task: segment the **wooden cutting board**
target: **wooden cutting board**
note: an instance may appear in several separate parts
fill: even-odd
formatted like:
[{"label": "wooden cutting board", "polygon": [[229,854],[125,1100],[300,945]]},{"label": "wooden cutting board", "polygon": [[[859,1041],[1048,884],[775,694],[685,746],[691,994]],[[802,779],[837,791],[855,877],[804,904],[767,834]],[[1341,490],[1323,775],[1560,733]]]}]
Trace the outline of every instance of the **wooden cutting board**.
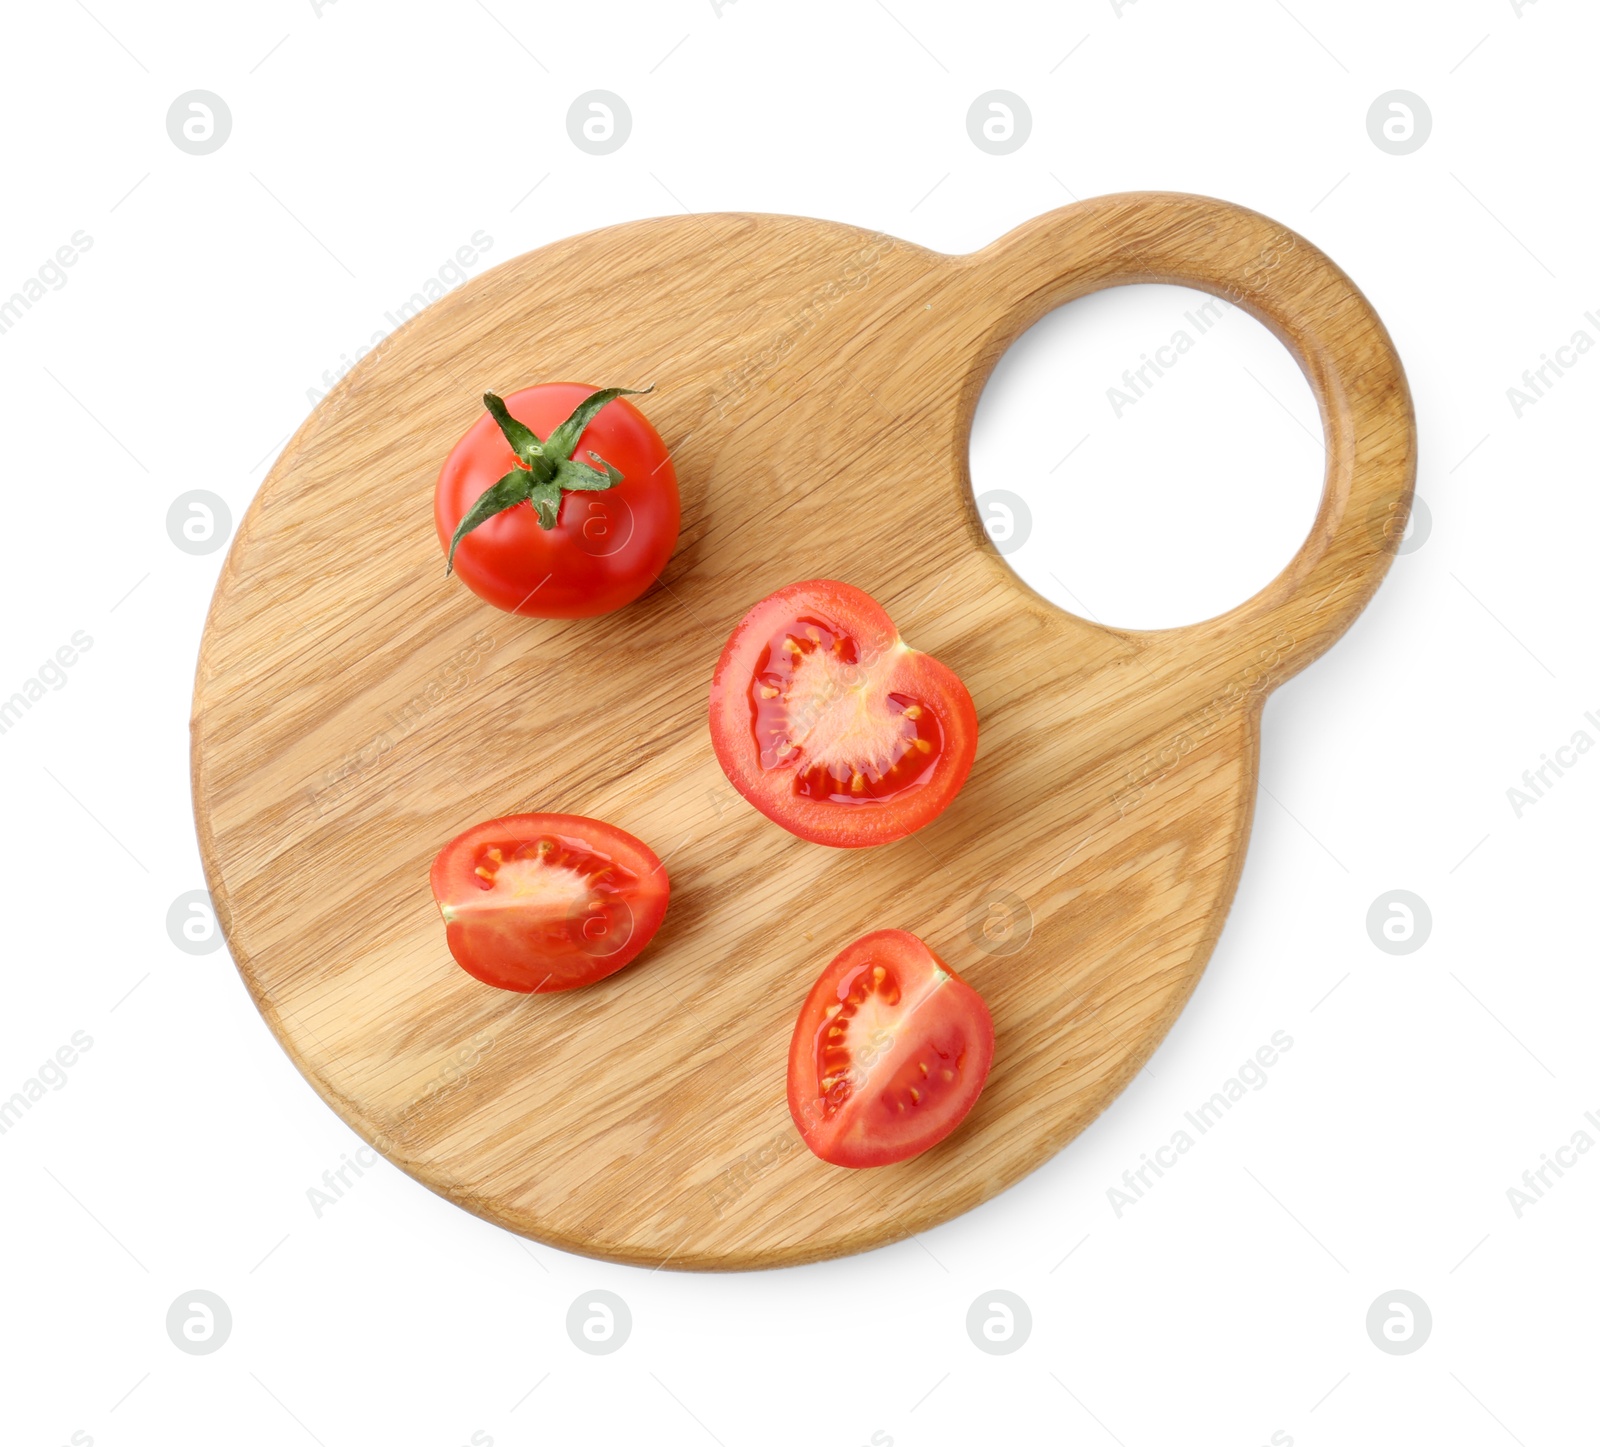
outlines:
[{"label": "wooden cutting board", "polygon": [[[1410,506],[1416,442],[1408,387],[1386,331],[1350,279],[1304,239],[1252,211],[1187,195],[1132,194],[1087,201],[1037,218],[976,254],[952,257],[837,223],[770,215],[698,215],[619,225],[527,253],[456,289],[380,345],[319,405],[280,457],[240,527],[217,587],[199,659],[192,729],[196,819],[210,890],[237,965],[273,1032],[323,1098],[370,1143],[433,1190],[507,1228],[578,1253],[675,1268],[758,1268],[837,1256],[904,1238],[979,1204],[1053,1156],[1104,1108],[1154,1050],[1196,985],[1233,898],[1251,823],[1263,698],[1343,633],[1385,573]],[[1195,626],[1136,634],[1068,616],[1021,583],[989,544],[970,495],[967,434],[980,389],[1005,347],[1049,310],[1102,286],[1173,281],[1225,295],[1270,325],[1301,361],[1319,401],[1327,440],[1326,490],[1310,538],[1273,584],[1229,614]],[[706,694],[718,650],[750,604],[783,584],[819,576],[857,584],[883,603],[908,641],[957,670],[981,719],[977,761],[963,792],[935,824],[889,847],[837,852],[792,838],[738,798],[713,759]],[[430,507],[440,461],[481,412],[480,395],[555,379],[657,387],[644,406],[673,452],[684,500],[682,541],[658,588],[615,615],[580,621],[525,620],[490,609],[444,572]],[[785,1053],[799,1006],[822,967],[852,938],[888,926],[918,933],[990,1002],[998,1041],[989,1085],[963,1128],[923,1157],[877,1171],[830,1168],[801,1146],[785,1108]],[[667,861],[673,900],[660,934],[638,962],[596,986],[546,997],[498,993],[453,964],[429,889],[429,864],[443,843],[476,820],[525,810],[591,814],[635,833]]]}]

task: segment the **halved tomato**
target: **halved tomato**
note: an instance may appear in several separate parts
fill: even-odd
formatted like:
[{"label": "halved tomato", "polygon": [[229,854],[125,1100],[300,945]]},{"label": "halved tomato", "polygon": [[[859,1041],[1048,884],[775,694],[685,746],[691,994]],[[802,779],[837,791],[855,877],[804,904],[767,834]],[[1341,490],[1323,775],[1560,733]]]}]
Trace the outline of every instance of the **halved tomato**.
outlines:
[{"label": "halved tomato", "polygon": [[900,839],[931,821],[951,802],[969,774],[977,744],[977,719],[970,695],[950,668],[903,643],[887,613],[865,591],[837,581],[796,582],[772,594],[749,611],[730,637],[717,664],[710,692],[710,730],[717,758],[732,784],[762,813],[802,839],[838,847],[862,847]]},{"label": "halved tomato", "polygon": [[471,828],[443,847],[431,870],[431,886],[447,928],[448,947],[459,965],[481,981],[504,989],[523,992],[553,992],[591,983],[622,969],[647,946],[667,912],[669,878],[656,855],[637,838],[605,822],[567,814],[527,814],[494,819]]},{"label": "halved tomato", "polygon": [[791,1044],[788,1071],[788,1100],[791,1114],[808,1147],[823,1160],[846,1167],[882,1166],[918,1154],[947,1137],[971,1110],[985,1082],[993,1058],[994,1032],[990,1012],[979,994],[952,972],[917,936],[897,929],[870,933],[848,946],[826,969],[803,1005]]}]

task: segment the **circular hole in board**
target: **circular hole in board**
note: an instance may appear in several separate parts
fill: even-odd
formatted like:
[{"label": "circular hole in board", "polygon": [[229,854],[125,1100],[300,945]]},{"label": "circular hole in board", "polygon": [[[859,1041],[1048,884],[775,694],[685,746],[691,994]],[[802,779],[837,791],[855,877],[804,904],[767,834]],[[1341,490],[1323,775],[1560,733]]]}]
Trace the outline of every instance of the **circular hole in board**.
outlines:
[{"label": "circular hole in board", "polygon": [[1321,498],[1325,461],[1322,426],[1310,386],[1286,347],[1257,320],[1222,298],[1183,287],[1150,284],[1115,287],[1078,299],[1041,318],[1002,355],[976,406],[969,453],[974,495],[990,539],[1016,573],[1039,594],[1080,617],[1119,628],[1153,629],[1199,622],[1226,612],[1266,586],[1289,562],[1310,531]]}]

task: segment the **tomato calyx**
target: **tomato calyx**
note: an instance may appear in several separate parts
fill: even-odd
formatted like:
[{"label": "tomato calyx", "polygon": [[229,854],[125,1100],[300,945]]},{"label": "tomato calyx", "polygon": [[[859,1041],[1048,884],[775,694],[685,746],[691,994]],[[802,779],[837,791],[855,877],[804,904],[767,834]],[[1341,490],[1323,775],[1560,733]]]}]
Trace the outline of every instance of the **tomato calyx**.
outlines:
[{"label": "tomato calyx", "polygon": [[654,388],[639,389],[607,388],[592,393],[543,439],[511,415],[501,398],[492,392],[484,393],[483,402],[516,457],[516,465],[480,495],[464,515],[452,536],[447,558],[447,576],[452,572],[456,549],[465,536],[493,516],[527,501],[532,507],[540,527],[548,531],[557,525],[562,497],[566,491],[604,491],[624,481],[624,475],[592,450],[587,454],[595,466],[574,459],[572,455],[583,432],[604,407],[621,396],[645,395]]}]

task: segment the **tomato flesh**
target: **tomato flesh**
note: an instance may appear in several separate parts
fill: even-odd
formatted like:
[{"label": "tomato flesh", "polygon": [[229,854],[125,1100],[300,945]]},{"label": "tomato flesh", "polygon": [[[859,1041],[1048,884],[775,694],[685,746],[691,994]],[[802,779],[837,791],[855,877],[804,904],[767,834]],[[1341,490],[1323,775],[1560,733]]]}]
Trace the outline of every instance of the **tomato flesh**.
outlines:
[{"label": "tomato flesh", "polygon": [[[623,474],[623,481],[603,491],[563,493],[555,528],[543,529],[528,501],[491,517],[460,540],[453,571],[476,595],[507,611],[535,617],[574,618],[605,614],[637,598],[656,580],[670,559],[680,530],[680,498],[668,448],[644,414],[626,398],[616,398],[598,412],[578,440],[572,457],[586,463],[592,450]],[[516,457],[492,417],[485,411],[462,437],[443,464],[435,492],[435,526],[446,554],[456,528],[479,496],[516,465]],[[503,398],[510,414],[544,439],[596,388],[584,384],[548,383],[514,392]]]},{"label": "tomato flesh", "polygon": [[477,825],[446,845],[434,863],[430,882],[445,923],[448,949],[463,969],[488,984],[519,992],[552,992],[591,983],[623,968],[646,947],[665,915],[669,892],[666,873],[653,852],[633,836],[604,822],[572,815],[536,814],[505,817]]},{"label": "tomato flesh", "polygon": [[977,1102],[993,1059],[994,1035],[991,1016],[982,998],[913,934],[887,929],[866,935],[846,948],[823,972],[802,1008],[791,1043],[788,1073],[788,1099],[792,1118],[809,1148],[822,1160],[849,1168],[893,1164],[926,1150],[953,1132]]},{"label": "tomato flesh", "polygon": [[844,583],[820,581],[790,585],[754,606],[730,638],[717,667],[710,695],[710,727],[718,760],[737,789],[768,817],[802,838],[839,847],[859,847],[900,839],[938,816],[960,790],[975,756],[977,721],[970,697],[951,669],[903,644],[887,615],[869,595]]}]

